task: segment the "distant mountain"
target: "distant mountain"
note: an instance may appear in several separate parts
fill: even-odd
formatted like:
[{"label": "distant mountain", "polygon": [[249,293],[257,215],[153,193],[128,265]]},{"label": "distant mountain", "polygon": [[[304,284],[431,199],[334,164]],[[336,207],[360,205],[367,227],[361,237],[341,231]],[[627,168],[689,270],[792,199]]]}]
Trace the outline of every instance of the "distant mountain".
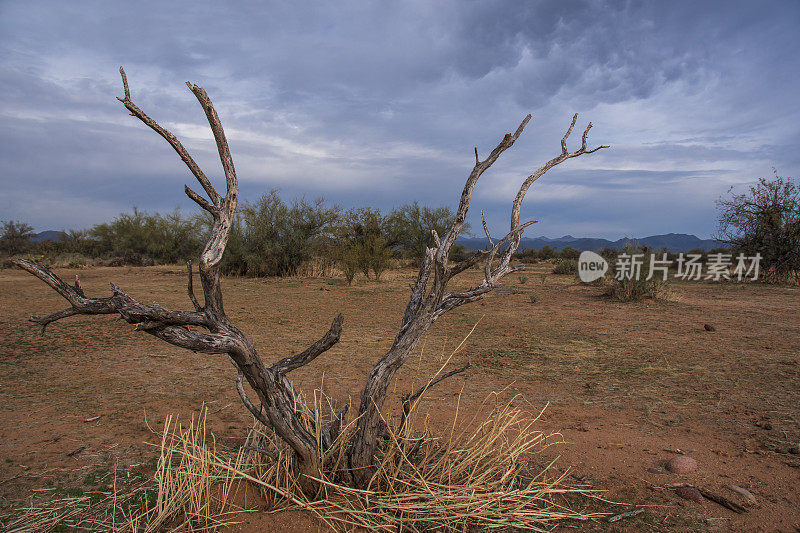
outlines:
[{"label": "distant mountain", "polygon": [[[568,235],[555,239],[544,237],[522,238],[520,243],[519,250],[534,249],[540,249],[546,245],[556,250],[560,250],[568,246],[582,251],[587,250],[596,251],[606,247],[617,249],[623,248],[627,242],[632,240],[641,245],[647,245],[656,250],[666,249],[667,251],[676,253],[689,251],[693,249],[709,250],[724,246],[722,242],[711,239],[701,239],[693,235],[670,233],[671,234],[657,235],[632,239],[624,238],[614,241],[598,238],[578,238]],[[469,249],[481,249],[488,246],[487,238],[466,237],[457,239],[457,243],[465,246]]]},{"label": "distant mountain", "polygon": [[61,231],[48,230],[35,234],[30,240],[33,242],[54,241],[58,242],[64,240],[66,234]]}]

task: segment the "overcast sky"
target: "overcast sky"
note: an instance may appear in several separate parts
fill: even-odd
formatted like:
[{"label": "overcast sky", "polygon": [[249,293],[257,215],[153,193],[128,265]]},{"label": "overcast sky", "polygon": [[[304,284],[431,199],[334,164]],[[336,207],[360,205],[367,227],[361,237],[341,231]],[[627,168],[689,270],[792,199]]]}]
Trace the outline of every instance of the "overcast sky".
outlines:
[{"label": "overcast sky", "polygon": [[182,192],[194,179],[165,141],[128,114],[115,97],[123,95],[117,67],[125,66],[135,103],[182,140],[210,177],[224,190],[219,163],[203,112],[184,84],[187,79],[207,89],[223,121],[236,164],[243,198],[252,199],[274,187],[287,199],[323,197],[344,207],[373,205],[384,210],[415,200],[425,204],[456,206],[477,146],[482,158],[530,112],[534,117],[521,138],[479,181],[470,214],[474,228],[483,208],[493,234],[505,233],[511,201],[523,178],[561,150],[559,142],[574,112],[581,113],[571,148],[578,148],[580,130],[592,120],[590,144],[610,144],[613,148],[570,160],[550,172],[529,191],[522,218],[541,220],[526,235],[621,237],[677,232],[707,237],[715,231],[715,200],[735,184],[738,190],[776,167],[780,175],[797,176],[800,159],[800,1],[777,2],[598,2],[592,1],[422,2],[145,2],[0,0],[0,219],[22,220],[39,230],[89,227],[133,208],[163,212],[179,206],[188,213],[196,207]]}]

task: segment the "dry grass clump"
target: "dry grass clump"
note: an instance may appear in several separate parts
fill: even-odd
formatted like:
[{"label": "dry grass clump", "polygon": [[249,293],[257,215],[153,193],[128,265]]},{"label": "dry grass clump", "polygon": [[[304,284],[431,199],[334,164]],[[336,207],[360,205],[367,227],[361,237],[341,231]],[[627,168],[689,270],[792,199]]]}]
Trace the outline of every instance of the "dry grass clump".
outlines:
[{"label": "dry grass clump", "polygon": [[457,414],[448,433],[442,438],[432,436],[426,423],[421,435],[414,432],[414,414],[399,435],[387,429],[387,439],[375,478],[366,490],[356,489],[329,479],[321,479],[326,498],[308,504],[329,521],[380,531],[424,531],[434,529],[458,531],[474,526],[493,528],[508,527],[542,531],[550,529],[557,521],[568,519],[584,520],[595,516],[574,511],[567,506],[565,495],[572,493],[588,494],[583,488],[566,486],[566,473],[554,473],[550,464],[537,470],[531,467],[531,457],[552,443],[561,441],[532,429],[538,417],[528,417],[515,401],[501,402],[493,394],[468,422],[460,424]]},{"label": "dry grass clump", "polygon": [[617,300],[625,302],[649,299],[658,300],[668,300],[671,296],[669,282],[657,277],[653,277],[652,279],[648,280],[644,278],[636,279],[613,279],[608,286],[608,295]]},{"label": "dry grass clump", "polygon": [[[357,420],[331,415],[326,423],[320,413],[334,413],[332,402],[320,389],[314,392],[314,412],[305,420],[309,430],[318,435],[318,446],[325,450],[319,493],[313,498],[299,490],[291,450],[268,428],[256,422],[243,445],[236,450],[224,449],[207,437],[204,410],[185,427],[169,416],[162,431],[158,464],[151,484],[105,492],[99,497],[58,499],[28,508],[6,525],[7,531],[37,531],[58,525],[80,530],[104,530],[126,532],[181,531],[203,531],[234,523],[241,509],[232,503],[236,490],[245,485],[256,487],[272,510],[303,509],[313,513],[333,529],[364,528],[377,531],[466,530],[474,526],[547,531],[564,519],[583,520],[599,517],[601,513],[583,513],[569,508],[570,495],[598,496],[591,490],[567,484],[567,473],[554,471],[551,463],[536,469],[531,461],[545,447],[561,441],[558,435],[546,435],[534,428],[539,416],[528,416],[518,397],[502,402],[498,394],[491,394],[467,421],[459,417],[460,396],[452,423],[442,436],[433,436],[426,417],[419,417],[415,403],[397,431],[387,422],[376,475],[367,489],[352,488],[345,457]],[[340,424],[335,442],[324,444],[319,428],[331,423]]]},{"label": "dry grass clump", "polygon": [[38,503],[18,510],[15,516],[7,517],[3,531],[20,533],[56,530],[135,532],[215,530],[220,526],[232,523],[231,515],[242,510],[230,503],[231,490],[243,473],[243,453],[218,452],[215,443],[206,441],[205,408],[200,416],[192,418],[188,426],[183,428],[174,417],[167,417],[161,435],[160,454],[153,480],[128,486],[115,476],[110,489],[94,491],[78,497],[58,498]]}]

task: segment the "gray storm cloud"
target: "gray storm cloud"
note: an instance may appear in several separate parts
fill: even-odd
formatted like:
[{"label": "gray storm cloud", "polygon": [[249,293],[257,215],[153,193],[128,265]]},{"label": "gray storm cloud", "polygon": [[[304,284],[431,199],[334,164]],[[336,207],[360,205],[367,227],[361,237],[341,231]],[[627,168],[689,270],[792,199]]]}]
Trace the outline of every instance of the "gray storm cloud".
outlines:
[{"label": "gray storm cloud", "polygon": [[640,3],[584,1],[504,2],[313,3],[304,5],[256,2],[19,2],[0,2],[0,187],[0,219],[24,220],[40,230],[90,226],[136,206],[145,210],[194,209],[182,195],[182,185],[191,177],[165,142],[127,115],[115,97],[122,92],[116,68],[125,65],[137,104],[182,138],[209,175],[221,175],[202,112],[183,84],[187,79],[206,87],[225,123],[246,199],[278,186],[286,197],[323,197],[344,206],[374,205],[385,209],[415,200],[434,205],[454,205],[471,166],[473,145],[485,154],[530,111],[535,116],[522,138],[485,176],[475,195],[474,212],[484,209],[493,232],[502,232],[517,182],[559,151],[559,140],[573,112],[581,112],[580,125],[593,120],[592,139],[613,149],[572,161],[553,171],[531,190],[523,215],[542,220],[531,234],[615,237],[676,231],[708,236],[714,229],[714,200],[732,185],[750,183],[774,166],[783,174],[796,176],[798,164],[800,70],[795,56],[800,9],[798,2],[646,2]]}]

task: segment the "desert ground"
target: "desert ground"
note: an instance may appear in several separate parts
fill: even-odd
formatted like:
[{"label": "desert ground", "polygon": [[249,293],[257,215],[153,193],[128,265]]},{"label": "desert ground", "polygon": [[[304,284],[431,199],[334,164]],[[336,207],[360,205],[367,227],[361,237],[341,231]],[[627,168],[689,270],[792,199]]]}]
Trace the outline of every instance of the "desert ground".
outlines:
[{"label": "desert ground", "polygon": [[[438,385],[421,407],[444,432],[460,393],[460,409],[474,409],[492,391],[520,394],[536,413],[546,406],[539,430],[561,433],[564,443],[541,452],[576,479],[590,484],[614,504],[586,503],[611,515],[643,507],[644,513],[612,524],[602,520],[566,523],[558,530],[745,531],[799,531],[800,516],[800,291],[797,287],[705,282],[672,283],[669,300],[626,303],[609,300],[601,286],[580,284],[574,277],[545,274],[552,266],[535,264],[524,279],[512,274],[486,300],[456,309],[435,324],[425,340],[423,353],[405,366],[395,388],[395,397],[420,384],[441,365],[441,359],[480,321],[452,365],[471,360],[473,368]],[[43,337],[27,317],[62,309],[65,303],[43,283],[20,270],[0,270],[0,513],[50,493],[86,490],[109,472],[151,472],[158,452],[152,430],[172,414],[186,420],[206,403],[210,428],[221,443],[236,447],[253,421],[235,393],[233,368],[226,357],[195,354],[169,346],[112,317],[72,317],[50,325]],[[339,311],[345,316],[341,342],[315,362],[292,373],[294,382],[309,391],[320,385],[341,401],[358,393],[374,361],[388,348],[399,324],[415,270],[388,271],[381,282],[361,280],[351,286],[334,278],[224,279],[226,312],[253,341],[267,363],[297,352],[321,336]],[[141,301],[188,309],[184,267],[57,269],[65,280],[78,274],[88,295],[107,295],[110,280]],[[724,485],[733,484],[750,490],[758,504],[739,515],[709,500],[697,503],[680,498],[669,485],[685,481],[741,503]],[[310,516],[297,512],[270,515],[246,514],[237,530],[312,531],[325,529]],[[695,472],[682,475],[665,473],[663,463],[683,451],[700,465]],[[481,273],[475,270],[459,281],[461,287],[477,281]]]}]

